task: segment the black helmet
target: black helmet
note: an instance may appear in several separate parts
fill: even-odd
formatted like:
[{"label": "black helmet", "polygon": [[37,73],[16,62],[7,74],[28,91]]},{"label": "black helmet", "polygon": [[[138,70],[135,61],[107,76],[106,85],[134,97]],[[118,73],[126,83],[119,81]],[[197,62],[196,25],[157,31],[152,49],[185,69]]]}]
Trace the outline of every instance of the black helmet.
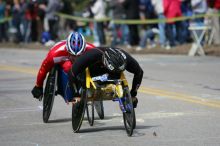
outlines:
[{"label": "black helmet", "polygon": [[126,56],[123,52],[118,49],[114,48],[109,48],[105,50],[102,58],[103,59],[103,63],[106,68],[112,72],[120,72],[125,70],[126,64]]}]

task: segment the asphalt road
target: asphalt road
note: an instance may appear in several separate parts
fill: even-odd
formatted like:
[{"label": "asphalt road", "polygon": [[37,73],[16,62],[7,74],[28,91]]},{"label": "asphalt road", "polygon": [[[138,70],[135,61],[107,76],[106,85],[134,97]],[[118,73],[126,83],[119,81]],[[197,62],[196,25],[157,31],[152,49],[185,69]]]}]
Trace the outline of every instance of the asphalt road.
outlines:
[{"label": "asphalt road", "polygon": [[[177,56],[145,55],[134,55],[144,69],[144,76],[142,84],[138,94],[139,102],[138,107],[136,110],[137,126],[132,137],[127,136],[124,128],[122,115],[119,109],[118,104],[111,101],[104,102],[105,112],[105,120],[96,119],[93,127],[89,126],[88,122],[84,120],[79,133],[73,133],[71,122],[71,105],[66,105],[60,96],[56,96],[52,114],[50,119],[50,123],[45,124],[42,120],[42,103],[31,97],[30,91],[34,85],[38,68],[47,51],[39,50],[5,49],[0,49],[0,145],[5,146],[100,146],[105,145],[126,146],[199,146],[220,146],[220,58],[214,57],[199,57]],[[129,81],[131,84],[132,74],[126,74]]]}]

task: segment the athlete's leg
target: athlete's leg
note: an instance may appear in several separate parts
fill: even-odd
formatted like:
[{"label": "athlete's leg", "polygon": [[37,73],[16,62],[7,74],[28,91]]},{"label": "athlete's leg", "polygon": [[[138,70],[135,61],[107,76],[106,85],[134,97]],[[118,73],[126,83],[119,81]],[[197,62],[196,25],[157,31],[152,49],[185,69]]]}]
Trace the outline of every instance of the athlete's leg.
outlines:
[{"label": "athlete's leg", "polygon": [[70,88],[69,83],[68,76],[68,72],[72,65],[73,64],[69,61],[64,62],[62,65],[61,63],[61,68],[62,68],[59,73],[60,81],[61,84],[59,84],[63,87],[61,87],[63,92],[63,95],[62,95],[65,101],[65,102],[69,103],[68,102],[72,101],[74,95],[73,92],[74,91]]}]

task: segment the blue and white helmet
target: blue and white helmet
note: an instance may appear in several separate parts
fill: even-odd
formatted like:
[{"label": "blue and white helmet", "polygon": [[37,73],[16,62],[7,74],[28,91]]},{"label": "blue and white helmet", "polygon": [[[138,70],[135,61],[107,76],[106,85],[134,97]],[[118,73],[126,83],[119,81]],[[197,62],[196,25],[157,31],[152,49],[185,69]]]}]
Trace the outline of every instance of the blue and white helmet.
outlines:
[{"label": "blue and white helmet", "polygon": [[67,39],[66,48],[69,53],[76,56],[79,55],[80,55],[84,52],[86,44],[85,40],[82,34],[77,32],[74,32],[70,33],[70,34]]}]

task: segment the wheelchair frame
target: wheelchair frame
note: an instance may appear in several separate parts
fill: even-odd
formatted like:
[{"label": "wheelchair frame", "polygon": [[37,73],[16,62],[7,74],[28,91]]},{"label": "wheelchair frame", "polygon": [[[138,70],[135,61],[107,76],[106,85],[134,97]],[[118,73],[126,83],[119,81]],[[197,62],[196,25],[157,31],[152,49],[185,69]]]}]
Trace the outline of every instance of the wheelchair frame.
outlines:
[{"label": "wheelchair frame", "polygon": [[108,97],[105,93],[104,86],[101,86],[91,78],[89,69],[87,67],[86,72],[86,77],[85,84],[82,88],[81,93],[81,98],[80,102],[73,105],[72,110],[72,127],[74,132],[79,132],[82,122],[84,118],[85,110],[87,111],[87,117],[90,124],[92,127],[94,120],[94,107],[91,108],[91,114],[89,114],[88,103],[94,103],[94,101],[103,101],[108,100],[119,101],[119,105],[121,110],[123,114],[124,125],[128,136],[130,136],[133,134],[133,130],[136,126],[135,110],[134,110],[132,101],[128,85],[128,83],[123,72],[121,74],[120,79],[111,80],[107,80],[106,84],[103,85],[107,85],[106,86],[110,84],[114,85],[114,96],[110,94]]}]

